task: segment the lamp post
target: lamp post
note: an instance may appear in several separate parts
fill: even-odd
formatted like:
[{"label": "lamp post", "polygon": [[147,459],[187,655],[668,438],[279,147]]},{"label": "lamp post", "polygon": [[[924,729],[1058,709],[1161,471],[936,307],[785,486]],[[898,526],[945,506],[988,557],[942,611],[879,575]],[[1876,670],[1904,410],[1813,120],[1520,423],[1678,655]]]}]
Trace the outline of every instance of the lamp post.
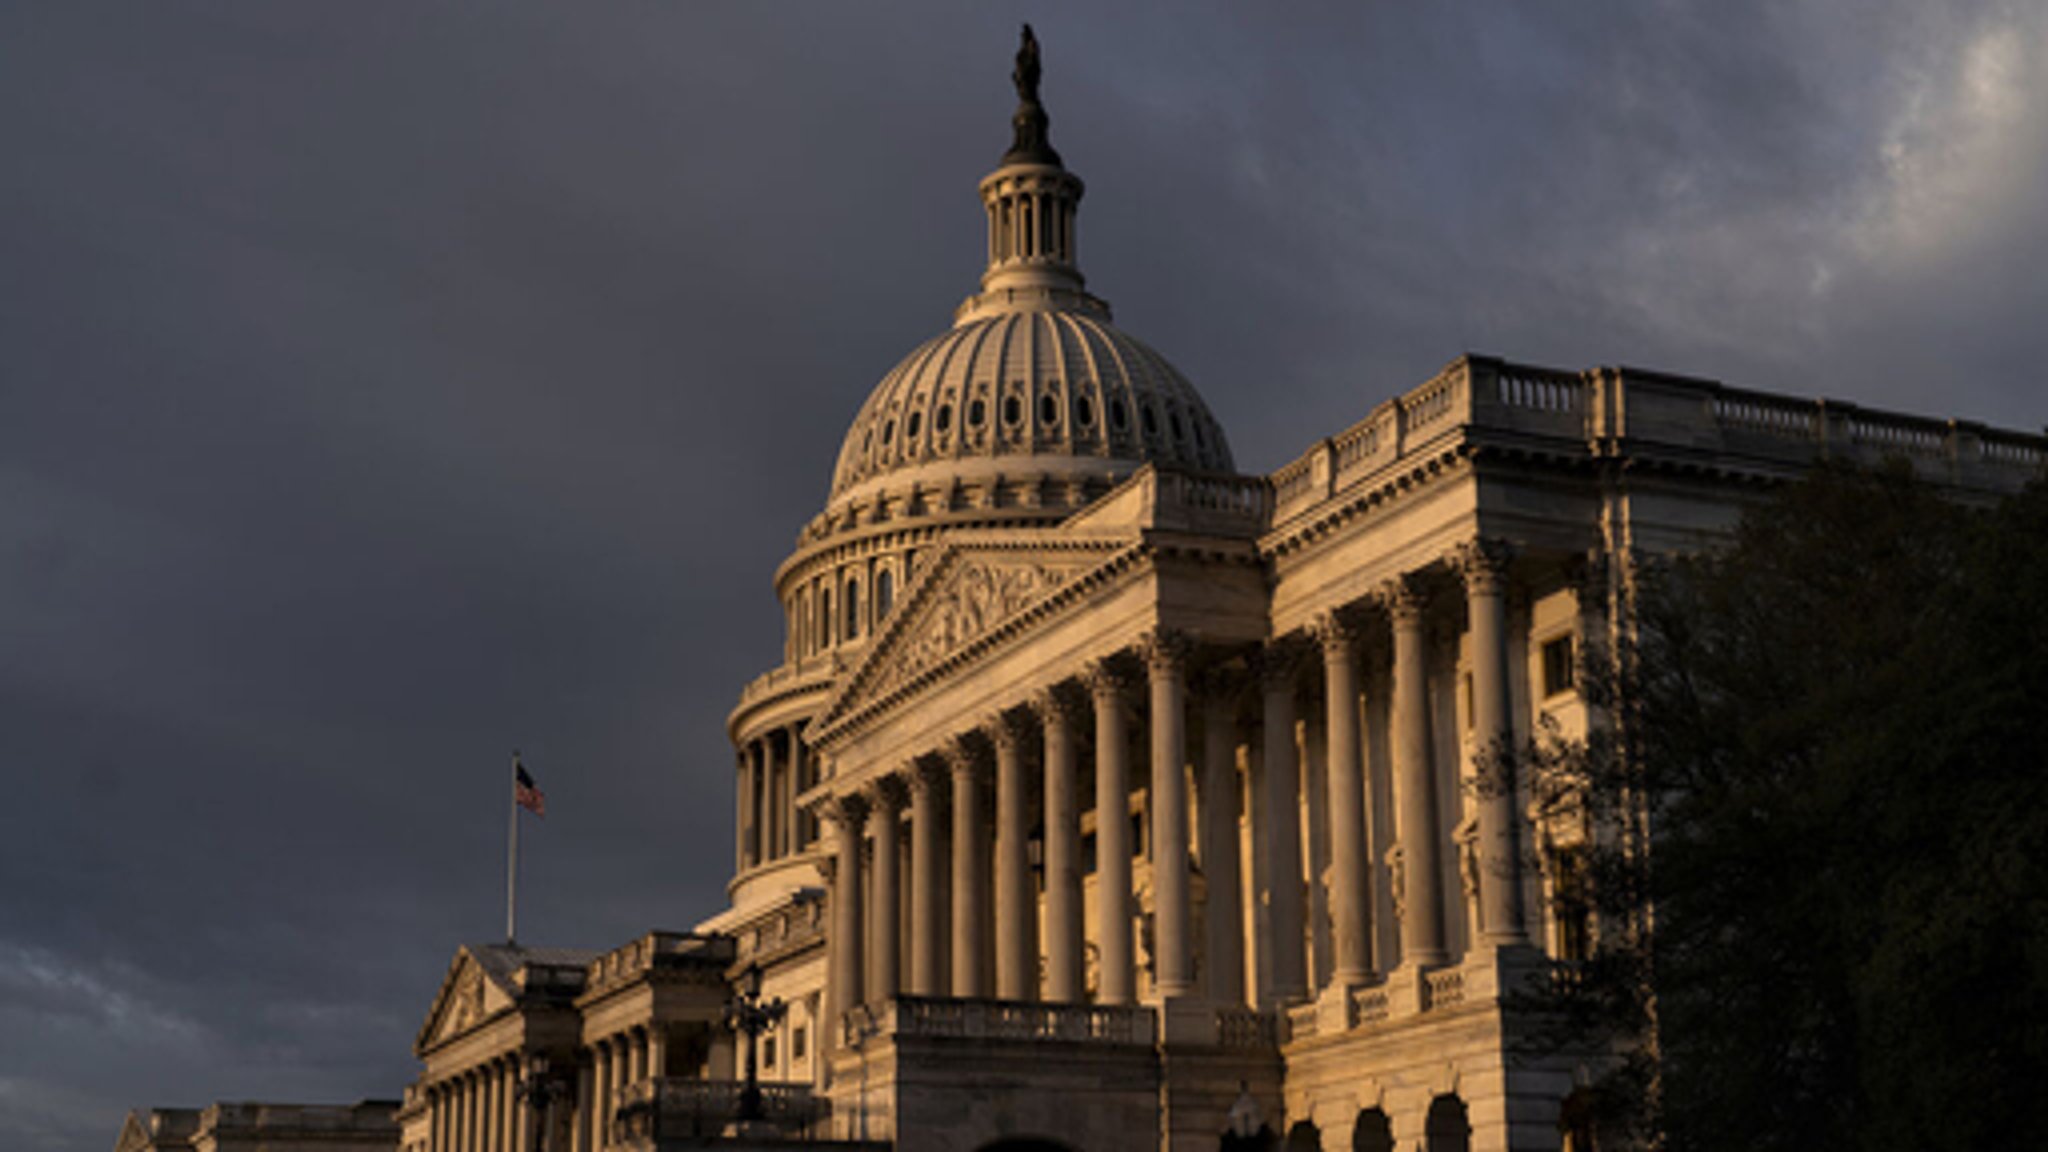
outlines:
[{"label": "lamp post", "polygon": [[761,971],[758,963],[750,964],[742,977],[741,990],[725,1007],[724,1018],[727,1026],[747,1038],[745,1077],[739,1100],[737,1121],[744,1125],[764,1119],[758,1079],[758,1051],[760,1035],[780,1021],[787,1012],[787,1005],[779,998],[763,1001],[761,997]]},{"label": "lamp post", "polygon": [[529,1055],[524,1077],[518,1089],[518,1095],[526,1101],[532,1118],[532,1152],[546,1152],[546,1122],[552,1103],[562,1092],[562,1087],[551,1074],[550,1062],[545,1053],[535,1052]]}]

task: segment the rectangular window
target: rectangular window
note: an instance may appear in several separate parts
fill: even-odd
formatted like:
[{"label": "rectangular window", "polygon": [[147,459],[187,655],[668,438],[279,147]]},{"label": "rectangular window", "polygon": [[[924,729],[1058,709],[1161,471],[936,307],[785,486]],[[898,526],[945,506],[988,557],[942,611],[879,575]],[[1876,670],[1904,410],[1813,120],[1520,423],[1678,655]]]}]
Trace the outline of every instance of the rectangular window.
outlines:
[{"label": "rectangular window", "polygon": [[776,1039],[772,1034],[761,1038],[762,1050],[761,1062],[764,1071],[773,1071],[776,1066]]},{"label": "rectangular window", "polygon": [[1474,726],[1476,703],[1473,676],[1469,671],[1460,674],[1460,692],[1463,706],[1462,731],[1470,732]]},{"label": "rectangular window", "polygon": [[1541,648],[1543,694],[1547,698],[1571,692],[1575,687],[1575,655],[1573,638],[1568,634],[1545,641]]},{"label": "rectangular window", "polygon": [[807,1047],[807,1029],[800,1026],[792,1030],[791,1053],[793,1061],[805,1059]]},{"label": "rectangular window", "polygon": [[1583,849],[1568,849],[1557,852],[1554,861],[1554,955],[1557,960],[1574,963],[1588,959],[1592,951],[1593,921],[1588,860]]}]

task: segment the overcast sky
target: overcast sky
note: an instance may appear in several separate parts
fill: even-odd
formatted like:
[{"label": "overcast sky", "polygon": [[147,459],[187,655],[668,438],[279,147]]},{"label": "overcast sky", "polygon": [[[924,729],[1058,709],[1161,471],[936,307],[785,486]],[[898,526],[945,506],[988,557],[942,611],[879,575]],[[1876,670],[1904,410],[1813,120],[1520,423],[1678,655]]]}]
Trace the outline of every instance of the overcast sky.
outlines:
[{"label": "overcast sky", "polygon": [[842,434],[870,387],[974,288],[984,244],[975,184],[1006,149],[1017,19],[1036,21],[1054,142],[1088,185],[1080,229],[1089,284],[1203,391],[1247,471],[1269,471],[1468,349],[1571,368],[1626,362],[1812,396],[2037,428],[2048,418],[2048,10],[2038,3],[1735,2],[1469,6],[993,5],[86,4],[0,3],[0,984],[0,1148],[103,1151],[129,1106],[395,1097],[414,1069],[408,1048],[455,946],[501,934],[508,753],[519,746],[550,797],[547,820],[527,823],[521,938],[534,943],[608,948],[652,927],[684,928],[719,908],[732,856],[726,711],[781,650],[770,574],[823,501]]}]

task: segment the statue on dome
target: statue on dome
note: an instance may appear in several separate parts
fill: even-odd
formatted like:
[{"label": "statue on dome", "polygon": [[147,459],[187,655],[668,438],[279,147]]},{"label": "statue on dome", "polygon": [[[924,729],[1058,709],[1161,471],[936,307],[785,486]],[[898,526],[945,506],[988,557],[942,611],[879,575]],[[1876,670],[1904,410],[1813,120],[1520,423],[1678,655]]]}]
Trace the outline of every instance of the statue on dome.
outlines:
[{"label": "statue on dome", "polygon": [[1021,102],[1028,105],[1038,103],[1041,68],[1038,42],[1030,24],[1022,24],[1021,43],[1016,58],[1016,65],[1013,71],[1013,79]]},{"label": "statue on dome", "polygon": [[1030,24],[1022,25],[1021,41],[1012,76],[1020,101],[1013,118],[1014,142],[1002,162],[1060,165],[1060,158],[1049,142],[1049,119],[1040,101],[1039,88],[1042,71],[1038,42]]}]

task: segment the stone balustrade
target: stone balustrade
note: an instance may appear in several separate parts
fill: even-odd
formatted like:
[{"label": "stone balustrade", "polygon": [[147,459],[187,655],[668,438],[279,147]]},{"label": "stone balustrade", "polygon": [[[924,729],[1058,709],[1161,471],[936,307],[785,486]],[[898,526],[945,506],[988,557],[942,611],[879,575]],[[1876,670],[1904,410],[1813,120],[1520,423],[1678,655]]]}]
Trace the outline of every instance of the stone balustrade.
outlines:
[{"label": "stone balustrade", "polygon": [[1406,461],[1423,459],[1442,437],[1460,430],[1541,436],[1590,454],[1597,441],[1625,438],[1638,453],[1667,449],[1689,454],[1708,452],[1776,471],[1793,470],[1825,458],[1875,466],[1889,458],[1906,458],[1925,478],[1975,486],[2015,488],[2048,465],[2048,436],[1992,429],[1968,422],[1868,410],[1852,404],[1745,390],[1713,382],[1629,369],[1604,368],[1572,373],[1471,355],[1458,360],[1421,386],[1381,405],[1360,422],[1271,473],[1272,526],[1280,526],[1330,497]]},{"label": "stone balustrade", "polygon": [[[655,1148],[657,1141],[716,1137],[738,1118],[744,1082],[666,1077],[646,1079],[622,1088],[616,1095],[616,1129],[619,1141],[629,1147]],[[831,1113],[829,1100],[814,1093],[809,1084],[759,1083],[762,1123],[783,1133],[786,1138],[802,1138],[824,1132]]]},{"label": "stone balustrade", "polygon": [[724,936],[656,931],[640,937],[605,954],[590,963],[585,974],[585,986],[592,991],[629,981],[670,958],[699,959],[714,962],[729,960],[730,940]]},{"label": "stone balustrade", "polygon": [[1048,1041],[1089,1044],[1151,1046],[1158,1037],[1155,1011],[1146,1006],[1036,1003],[978,999],[903,996],[897,998],[876,1012],[881,1034],[889,1036],[975,1040]]},{"label": "stone balustrade", "polygon": [[1228,1049],[1269,1049],[1279,1044],[1279,1022],[1276,1014],[1235,1005],[1217,1009],[1217,1040],[1220,1047]]}]

